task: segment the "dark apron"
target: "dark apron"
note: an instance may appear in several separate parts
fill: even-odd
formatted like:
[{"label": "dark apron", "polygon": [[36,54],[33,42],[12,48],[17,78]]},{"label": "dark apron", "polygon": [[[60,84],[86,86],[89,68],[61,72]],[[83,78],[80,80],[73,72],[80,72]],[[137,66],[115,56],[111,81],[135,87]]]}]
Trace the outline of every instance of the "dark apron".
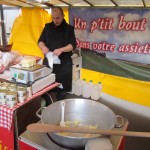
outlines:
[{"label": "dark apron", "polygon": [[[72,60],[71,58],[66,61],[61,61],[61,64],[55,64],[53,65],[53,69],[52,73],[56,74],[56,82],[57,82],[61,83],[63,87],[62,91],[67,92],[71,91],[72,87]],[[44,58],[43,64],[47,66],[48,67],[49,67],[47,58]]]}]

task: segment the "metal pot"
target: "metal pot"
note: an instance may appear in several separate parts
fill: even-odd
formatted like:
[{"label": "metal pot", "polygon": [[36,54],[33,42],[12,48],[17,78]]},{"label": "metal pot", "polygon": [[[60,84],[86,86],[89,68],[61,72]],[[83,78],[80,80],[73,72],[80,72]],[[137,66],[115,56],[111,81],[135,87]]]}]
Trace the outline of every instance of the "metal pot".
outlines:
[{"label": "metal pot", "polygon": [[[64,120],[66,121],[73,122],[78,121],[79,125],[84,126],[95,127],[98,129],[112,129],[115,127],[116,121],[116,116],[112,110],[106,106],[98,102],[86,99],[79,99],[75,98],[77,99],[67,99],[53,103],[44,109],[41,114],[41,119],[42,123],[59,125],[61,118],[61,103],[65,101],[65,113]],[[75,133],[77,134],[72,133],[68,134],[53,133],[48,133],[48,134],[53,141],[57,144],[63,147],[70,149],[78,149],[78,150],[84,147],[88,139],[96,138],[101,136],[102,135],[98,135],[92,134],[94,135],[80,134]],[[39,117],[38,113],[40,112],[36,112]]]}]

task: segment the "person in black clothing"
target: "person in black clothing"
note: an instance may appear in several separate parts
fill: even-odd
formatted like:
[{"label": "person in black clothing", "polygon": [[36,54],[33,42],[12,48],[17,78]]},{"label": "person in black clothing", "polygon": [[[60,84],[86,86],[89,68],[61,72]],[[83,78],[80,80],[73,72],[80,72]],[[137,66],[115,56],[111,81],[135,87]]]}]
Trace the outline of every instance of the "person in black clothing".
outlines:
[{"label": "person in black clothing", "polygon": [[[50,23],[45,24],[45,26],[39,38],[38,43],[39,48],[41,49],[44,55],[45,55],[50,51],[60,59],[61,63],[62,64],[54,64],[53,67],[53,73],[57,74],[56,75],[56,82],[62,83],[63,89],[58,88],[56,89],[57,95],[58,100],[66,98],[63,96],[65,95],[64,93],[71,91],[72,85],[72,60],[71,58],[72,52],[76,47],[76,42],[74,30],[74,27],[65,22],[63,11],[61,7],[53,7],[52,10],[52,22]],[[43,64],[49,67],[47,58],[45,57],[44,56]]]}]

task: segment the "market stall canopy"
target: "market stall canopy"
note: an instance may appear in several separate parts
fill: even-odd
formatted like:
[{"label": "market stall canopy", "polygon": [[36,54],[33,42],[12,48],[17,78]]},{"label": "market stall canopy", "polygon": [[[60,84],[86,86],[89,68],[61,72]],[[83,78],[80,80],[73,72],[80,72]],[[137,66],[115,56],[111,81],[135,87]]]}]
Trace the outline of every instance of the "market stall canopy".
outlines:
[{"label": "market stall canopy", "polygon": [[70,7],[70,6],[77,7],[128,7],[134,8],[133,7],[149,8],[150,6],[150,0],[0,0],[0,4],[10,5],[11,6],[28,7],[49,7],[53,6]]}]

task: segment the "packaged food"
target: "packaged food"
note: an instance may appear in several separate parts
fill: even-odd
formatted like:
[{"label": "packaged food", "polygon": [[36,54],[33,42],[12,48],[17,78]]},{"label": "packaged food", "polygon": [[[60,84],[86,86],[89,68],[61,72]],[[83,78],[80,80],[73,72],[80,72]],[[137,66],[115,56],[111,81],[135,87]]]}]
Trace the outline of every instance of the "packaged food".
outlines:
[{"label": "packaged food", "polygon": [[6,103],[6,99],[4,98],[0,98],[0,105],[5,105]]},{"label": "packaged food", "polygon": [[2,90],[6,90],[7,88],[7,86],[6,86],[2,84],[1,83],[0,89]]},{"label": "packaged food", "polygon": [[3,87],[7,87],[10,86],[10,83],[6,82],[3,82],[2,85]]},{"label": "packaged food", "polygon": [[14,86],[10,86],[6,89],[9,91],[11,91],[14,92],[12,91],[16,92],[17,90],[18,89]]},{"label": "packaged food", "polygon": [[18,102],[21,103],[25,102],[26,98],[26,96],[21,96],[19,97],[18,98]]},{"label": "packaged food", "polygon": [[27,93],[26,88],[22,87],[18,87],[17,90],[18,97],[26,97]]},{"label": "packaged food", "polygon": [[15,91],[7,91],[6,96],[7,101],[17,101],[17,92]]},{"label": "packaged food", "polygon": [[17,100],[7,100],[6,102],[7,106],[11,108],[15,106],[17,104]]},{"label": "packaged food", "polygon": [[6,97],[6,90],[0,90],[0,98],[2,99]]}]

